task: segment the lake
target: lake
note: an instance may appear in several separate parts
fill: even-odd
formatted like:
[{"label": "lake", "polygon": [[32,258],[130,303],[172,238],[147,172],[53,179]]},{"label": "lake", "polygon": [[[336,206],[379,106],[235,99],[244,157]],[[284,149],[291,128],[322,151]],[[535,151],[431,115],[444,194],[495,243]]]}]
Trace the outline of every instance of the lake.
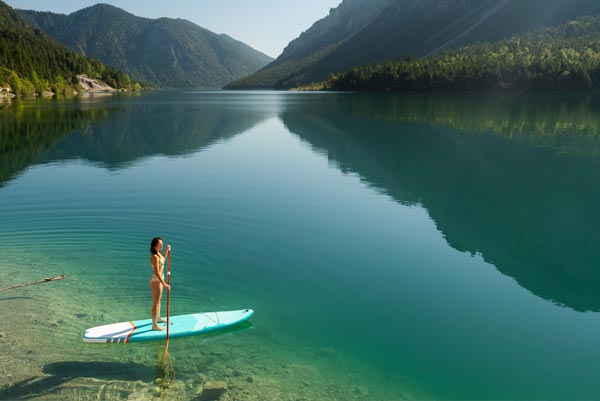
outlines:
[{"label": "lake", "polygon": [[[224,381],[229,388],[220,400],[600,399],[600,327],[600,96],[575,94],[510,94],[416,95],[270,92],[157,92],[63,100],[2,102],[0,112],[0,288],[65,274],[67,279],[0,292],[3,318],[0,327],[0,399],[89,400],[193,400],[206,381]],[[90,326],[151,317],[149,243],[155,235],[172,245],[172,314],[251,308],[256,311],[249,324],[220,334],[172,340],[169,347],[177,380],[167,389],[156,384],[164,343],[84,345],[80,334]]]}]

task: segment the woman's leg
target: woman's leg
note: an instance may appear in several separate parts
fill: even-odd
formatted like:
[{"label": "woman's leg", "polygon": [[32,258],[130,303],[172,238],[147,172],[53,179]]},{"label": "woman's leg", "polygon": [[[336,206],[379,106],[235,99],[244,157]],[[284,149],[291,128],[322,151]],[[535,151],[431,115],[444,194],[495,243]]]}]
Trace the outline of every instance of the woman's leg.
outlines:
[{"label": "woman's leg", "polygon": [[152,308],[151,312],[152,320],[152,330],[163,330],[163,328],[159,327],[157,323],[161,320],[160,318],[160,314],[162,291],[162,285],[159,280],[153,279],[150,284],[152,291]]}]

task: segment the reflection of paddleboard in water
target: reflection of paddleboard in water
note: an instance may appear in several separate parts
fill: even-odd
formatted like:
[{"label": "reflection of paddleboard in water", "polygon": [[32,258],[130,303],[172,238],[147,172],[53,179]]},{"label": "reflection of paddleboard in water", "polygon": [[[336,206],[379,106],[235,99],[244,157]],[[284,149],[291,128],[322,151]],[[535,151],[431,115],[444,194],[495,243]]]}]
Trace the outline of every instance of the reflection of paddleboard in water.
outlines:
[{"label": "reflection of paddleboard in water", "polygon": [[[207,333],[234,326],[249,319],[253,315],[254,311],[250,309],[219,312],[211,312],[174,316],[170,317],[169,338],[175,338]],[[166,330],[158,331],[153,331],[151,319],[133,321],[116,323],[90,328],[85,331],[82,338],[84,342],[93,343],[122,343],[148,341],[162,340],[166,339]]]}]

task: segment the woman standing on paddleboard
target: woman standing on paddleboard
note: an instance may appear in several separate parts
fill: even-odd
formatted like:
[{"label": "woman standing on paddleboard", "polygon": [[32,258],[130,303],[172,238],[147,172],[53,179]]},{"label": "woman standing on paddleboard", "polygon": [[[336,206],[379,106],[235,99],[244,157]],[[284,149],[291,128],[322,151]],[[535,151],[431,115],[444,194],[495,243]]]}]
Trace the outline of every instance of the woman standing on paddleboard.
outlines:
[{"label": "woman standing on paddleboard", "polygon": [[[165,256],[161,252],[163,246],[163,242],[161,238],[157,237],[152,239],[150,249],[151,257],[150,261],[153,269],[153,273],[150,281],[150,285],[152,292],[152,308],[151,312],[152,320],[152,330],[163,330],[165,329],[157,325],[159,322],[166,323],[166,321],[160,318],[161,298],[162,298],[163,286],[170,290],[170,286],[164,281],[164,268]],[[171,246],[167,244],[165,255],[170,252]]]}]

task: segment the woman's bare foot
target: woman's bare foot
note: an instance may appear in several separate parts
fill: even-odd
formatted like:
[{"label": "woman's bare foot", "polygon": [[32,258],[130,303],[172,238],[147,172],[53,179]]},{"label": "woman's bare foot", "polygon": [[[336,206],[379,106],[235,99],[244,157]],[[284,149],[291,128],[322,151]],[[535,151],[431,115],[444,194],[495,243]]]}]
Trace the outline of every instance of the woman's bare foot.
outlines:
[{"label": "woman's bare foot", "polygon": [[165,329],[163,328],[158,326],[154,326],[153,325],[152,330],[157,331],[161,331]]}]

